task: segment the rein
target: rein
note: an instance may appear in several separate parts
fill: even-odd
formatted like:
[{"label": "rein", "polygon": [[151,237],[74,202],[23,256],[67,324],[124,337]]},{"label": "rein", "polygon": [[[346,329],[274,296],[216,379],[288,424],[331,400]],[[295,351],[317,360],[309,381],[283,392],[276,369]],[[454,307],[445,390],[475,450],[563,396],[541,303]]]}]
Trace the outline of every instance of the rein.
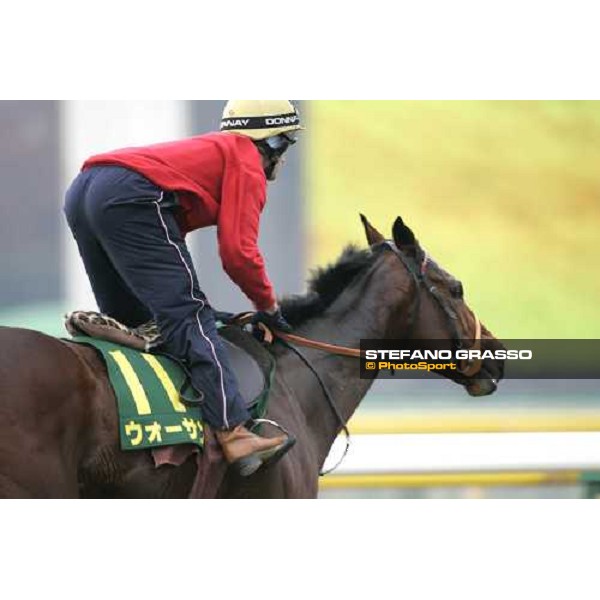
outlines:
[{"label": "rein", "polygon": [[351,348],[327,343],[321,342],[293,334],[276,331],[272,333],[279,339],[285,342],[286,347],[290,347],[289,343],[294,343],[304,347],[321,350],[331,354],[357,358],[361,358],[362,354],[360,349]]}]

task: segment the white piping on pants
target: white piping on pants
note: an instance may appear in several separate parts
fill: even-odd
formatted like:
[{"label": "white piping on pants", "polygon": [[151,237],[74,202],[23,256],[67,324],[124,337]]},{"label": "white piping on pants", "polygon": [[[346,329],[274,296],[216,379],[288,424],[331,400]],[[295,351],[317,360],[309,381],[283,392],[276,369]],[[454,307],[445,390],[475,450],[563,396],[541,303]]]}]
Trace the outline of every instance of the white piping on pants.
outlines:
[{"label": "white piping on pants", "polygon": [[202,337],[207,341],[210,346],[214,360],[219,370],[223,407],[223,420],[226,428],[229,429],[229,425],[227,417],[227,412],[226,397],[224,385],[223,369],[219,361],[212,341],[208,338],[204,332],[199,316],[200,311],[204,308],[205,304],[201,298],[197,298],[194,294],[194,283],[191,269],[186,262],[178,246],[171,239],[167,228],[161,213],[160,207],[160,203],[163,199],[164,192],[161,192],[160,198],[153,203],[156,205],[158,215],[165,233],[166,238],[168,243],[175,248],[187,272],[190,279],[190,294],[192,299],[201,303],[200,307],[196,313],[196,320]]}]

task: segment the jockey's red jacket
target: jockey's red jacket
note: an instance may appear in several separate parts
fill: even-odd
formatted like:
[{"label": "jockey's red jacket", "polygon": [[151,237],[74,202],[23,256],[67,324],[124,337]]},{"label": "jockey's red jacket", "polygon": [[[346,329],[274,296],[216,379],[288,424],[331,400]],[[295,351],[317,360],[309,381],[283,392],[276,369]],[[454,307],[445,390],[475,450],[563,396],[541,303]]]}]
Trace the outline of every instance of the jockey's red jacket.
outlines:
[{"label": "jockey's red jacket", "polygon": [[258,310],[265,310],[275,303],[274,290],[266,272],[263,258],[258,247],[259,221],[266,199],[266,180],[259,151],[249,138],[231,133],[211,133],[177,141],[141,147],[132,147],[92,156],[84,163],[83,168],[106,164],[123,166],[139,173],[164,190],[176,192],[180,203],[177,219],[183,235],[198,228],[217,225],[219,251],[224,270],[249,298]]}]

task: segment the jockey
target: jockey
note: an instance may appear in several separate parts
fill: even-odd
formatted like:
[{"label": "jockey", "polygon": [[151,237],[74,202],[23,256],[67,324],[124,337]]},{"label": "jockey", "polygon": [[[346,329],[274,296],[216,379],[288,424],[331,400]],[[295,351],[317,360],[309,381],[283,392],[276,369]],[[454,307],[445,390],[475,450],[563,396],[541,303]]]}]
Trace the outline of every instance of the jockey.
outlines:
[{"label": "jockey", "polygon": [[214,312],[200,286],[185,240],[186,234],[198,228],[217,226],[219,252],[224,270],[252,302],[257,311],[253,320],[283,331],[292,330],[281,313],[257,243],[260,217],[266,201],[266,182],[275,180],[286,151],[301,128],[297,111],[289,101],[231,100],[225,106],[220,131],[176,141],[118,150],[90,157],[66,193],[65,213],[87,271],[100,311],[133,328],[155,318],[162,336],[160,350],[182,360],[188,368],[194,390],[204,393],[203,416],[215,433],[227,460],[244,477],[282,457],[295,442],[288,436],[265,438],[254,434],[245,426],[250,419],[216,327]]}]

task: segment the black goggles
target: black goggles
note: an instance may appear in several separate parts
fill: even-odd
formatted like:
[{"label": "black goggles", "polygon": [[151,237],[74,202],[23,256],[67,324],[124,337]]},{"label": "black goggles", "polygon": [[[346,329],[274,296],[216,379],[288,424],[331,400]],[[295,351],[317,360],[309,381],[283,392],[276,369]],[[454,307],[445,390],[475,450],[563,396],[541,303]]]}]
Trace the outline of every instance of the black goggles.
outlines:
[{"label": "black goggles", "polygon": [[289,146],[295,144],[297,140],[296,136],[296,132],[285,132],[268,138],[264,140],[267,145],[273,150],[279,153],[285,152]]}]

